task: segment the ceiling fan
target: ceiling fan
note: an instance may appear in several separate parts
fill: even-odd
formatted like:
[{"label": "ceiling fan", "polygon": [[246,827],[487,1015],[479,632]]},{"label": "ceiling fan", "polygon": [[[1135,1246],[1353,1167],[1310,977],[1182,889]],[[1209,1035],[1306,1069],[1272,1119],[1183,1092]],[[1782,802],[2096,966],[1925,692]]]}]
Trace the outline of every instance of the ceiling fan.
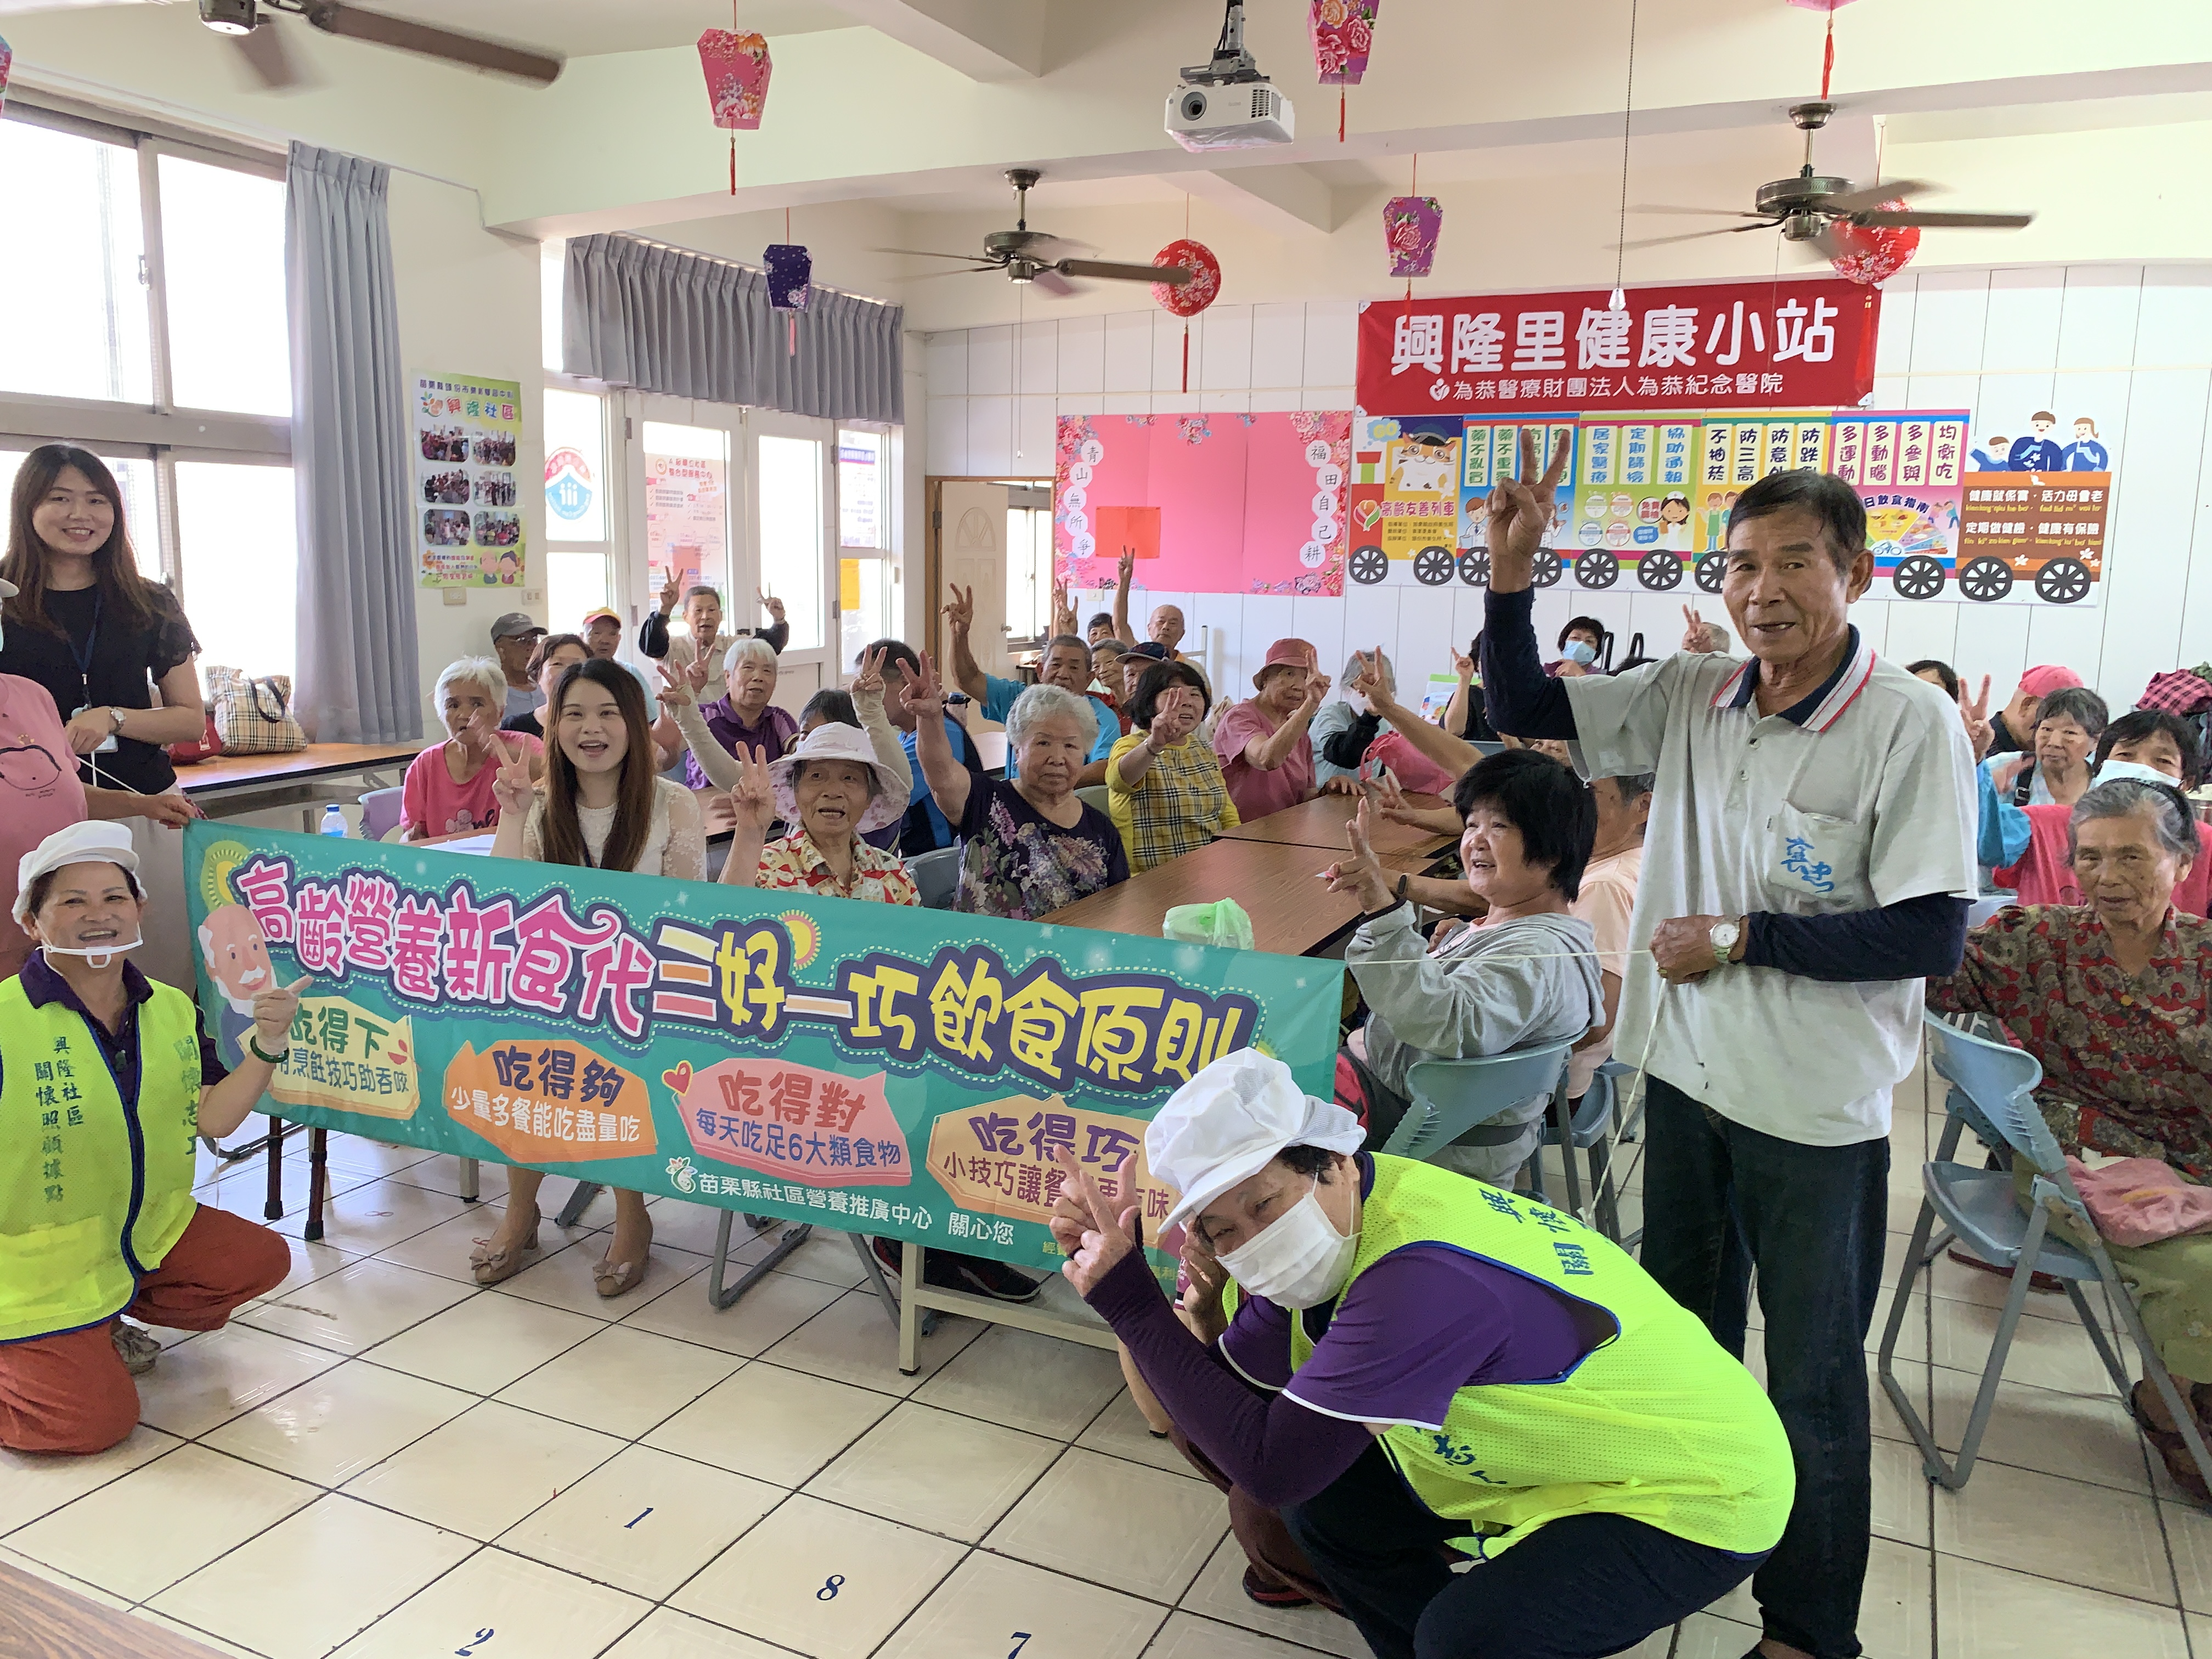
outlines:
[{"label": "ceiling fan", "polygon": [[1004,175],[1017,191],[1017,225],[1014,229],[991,232],[984,239],[984,252],[979,256],[886,247],[875,252],[963,261],[965,270],[933,273],[946,275],[1003,270],[1012,282],[1030,284],[1057,296],[1079,291],[1070,278],[1084,277],[1182,286],[1198,274],[1189,267],[1107,262],[1072,256],[1069,251],[1078,245],[1042,232],[1031,231],[1026,226],[1026,194],[1042,178],[1039,170],[1012,167]]},{"label": "ceiling fan", "polygon": [[1805,161],[1798,175],[1759,185],[1752,211],[1665,206],[1631,206],[1627,212],[1739,217],[1752,222],[1680,234],[1626,241],[1618,246],[1632,250],[1715,235],[1778,228],[1786,241],[1805,245],[1830,258],[1841,251],[1833,234],[1836,225],[2017,229],[2032,223],[2034,214],[1925,210],[1888,205],[1941,186],[1911,179],[1863,186],[1841,177],[1815,173],[1812,161],[1813,135],[1826,123],[1838,107],[1831,101],[1815,100],[1792,106],[1788,112],[1793,123],[1806,134]]},{"label": "ceiling fan", "polygon": [[[199,20],[209,28],[232,37],[246,67],[265,89],[280,90],[307,85],[314,79],[288,52],[282,33],[270,26],[275,13],[289,13],[323,33],[408,52],[469,69],[509,76],[541,86],[551,83],[563,70],[563,57],[389,15],[337,0],[196,0]],[[0,0],[0,15],[52,8],[57,0]],[[76,0],[76,3],[103,3],[105,0]]]}]

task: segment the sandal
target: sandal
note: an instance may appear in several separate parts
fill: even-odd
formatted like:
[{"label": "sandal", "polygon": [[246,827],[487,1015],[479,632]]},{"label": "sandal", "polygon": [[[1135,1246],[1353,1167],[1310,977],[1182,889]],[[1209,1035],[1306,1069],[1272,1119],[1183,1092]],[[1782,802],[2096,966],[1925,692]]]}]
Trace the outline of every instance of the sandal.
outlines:
[{"label": "sandal", "polygon": [[1249,1599],[1262,1607],[1282,1609],[1308,1607],[1313,1605],[1310,1598],[1287,1586],[1271,1583],[1260,1577],[1255,1568],[1248,1565],[1243,1574],[1242,1589]]},{"label": "sandal", "polygon": [[480,1285],[495,1285],[517,1275],[526,1264],[526,1258],[538,1251],[539,1243],[537,1227],[534,1224],[528,1237],[517,1245],[495,1249],[489,1240],[479,1243],[471,1252],[471,1262],[474,1281]]},{"label": "sandal", "polygon": [[[2150,1443],[2159,1452],[2172,1480],[2188,1495],[2200,1503],[2212,1504],[2212,1488],[2209,1488],[2184,1436],[2178,1431],[2160,1427],[2150,1415],[2143,1392],[2149,1383],[2147,1378],[2139,1380],[2129,1394],[2128,1404],[2130,1415]],[[2212,1450],[2212,1427],[2208,1427],[2199,1413],[2197,1425],[2199,1435]],[[2196,1402],[2190,1401],[2193,1413]]]}]

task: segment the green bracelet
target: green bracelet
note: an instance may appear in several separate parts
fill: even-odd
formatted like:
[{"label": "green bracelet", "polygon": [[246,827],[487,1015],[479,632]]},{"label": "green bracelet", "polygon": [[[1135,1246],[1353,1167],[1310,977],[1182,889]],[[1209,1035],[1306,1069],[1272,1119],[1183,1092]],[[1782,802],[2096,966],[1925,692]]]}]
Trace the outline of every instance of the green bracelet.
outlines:
[{"label": "green bracelet", "polygon": [[247,1046],[250,1051],[254,1056],[265,1063],[279,1066],[283,1065],[288,1058],[288,1054],[283,1053],[273,1054],[264,1052],[258,1041],[258,1030],[249,1032]]}]

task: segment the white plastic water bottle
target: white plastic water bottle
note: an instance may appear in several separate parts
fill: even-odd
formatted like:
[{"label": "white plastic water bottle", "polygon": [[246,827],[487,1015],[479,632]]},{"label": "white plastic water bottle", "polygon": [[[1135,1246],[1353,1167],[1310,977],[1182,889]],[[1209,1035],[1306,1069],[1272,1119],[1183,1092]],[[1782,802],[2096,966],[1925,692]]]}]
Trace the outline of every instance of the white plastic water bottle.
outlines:
[{"label": "white plastic water bottle", "polygon": [[318,832],[326,836],[345,837],[349,833],[346,819],[339,805],[334,803],[327,806]]}]

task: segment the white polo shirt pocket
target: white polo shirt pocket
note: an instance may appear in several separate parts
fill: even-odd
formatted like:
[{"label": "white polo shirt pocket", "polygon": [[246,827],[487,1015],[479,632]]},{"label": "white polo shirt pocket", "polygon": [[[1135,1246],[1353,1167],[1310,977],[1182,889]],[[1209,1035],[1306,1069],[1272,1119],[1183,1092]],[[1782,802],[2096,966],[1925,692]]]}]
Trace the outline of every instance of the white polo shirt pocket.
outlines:
[{"label": "white polo shirt pocket", "polygon": [[1873,908],[1873,898],[1868,876],[1869,825],[1803,810],[1784,803],[1769,817],[1764,881],[1771,890],[1792,900],[1790,910],[1832,912]]}]

